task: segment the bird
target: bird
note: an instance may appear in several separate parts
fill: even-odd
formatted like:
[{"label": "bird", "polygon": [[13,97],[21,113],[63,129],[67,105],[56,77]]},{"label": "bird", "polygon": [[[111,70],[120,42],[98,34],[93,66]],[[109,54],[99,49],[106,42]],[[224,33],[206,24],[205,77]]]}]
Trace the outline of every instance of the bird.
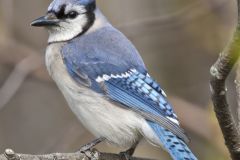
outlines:
[{"label": "bird", "polygon": [[47,29],[49,33],[48,44],[46,49],[45,58],[46,66],[50,75],[55,82],[65,98],[72,111],[81,122],[97,139],[86,145],[87,149],[94,146],[103,141],[119,147],[125,150],[124,155],[132,156],[136,147],[141,139],[145,139],[151,144],[157,147],[162,148],[175,160],[197,160],[196,156],[192,153],[188,146],[189,139],[180,125],[178,118],[160,85],[150,75],[139,53],[136,48],[128,38],[111,24],[100,10],[96,3],[96,0],[53,0],[48,7],[46,15],[31,22],[31,26],[38,27],[43,27]]}]

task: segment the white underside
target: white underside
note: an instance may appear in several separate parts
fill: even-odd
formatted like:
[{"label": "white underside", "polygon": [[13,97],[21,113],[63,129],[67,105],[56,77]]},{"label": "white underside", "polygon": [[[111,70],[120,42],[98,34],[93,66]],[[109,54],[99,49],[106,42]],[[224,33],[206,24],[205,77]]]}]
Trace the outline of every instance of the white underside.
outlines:
[{"label": "white underside", "polygon": [[120,147],[129,148],[142,138],[143,136],[152,143],[158,146],[160,145],[157,137],[144,118],[131,111],[116,106],[112,103],[103,98],[100,94],[94,92],[87,88],[76,83],[68,74],[59,52],[60,47],[61,43],[49,45],[46,52],[46,63],[49,73],[55,81],[65,97],[70,107],[75,114],[85,127],[90,131],[97,137],[105,137],[109,142],[114,144]]}]

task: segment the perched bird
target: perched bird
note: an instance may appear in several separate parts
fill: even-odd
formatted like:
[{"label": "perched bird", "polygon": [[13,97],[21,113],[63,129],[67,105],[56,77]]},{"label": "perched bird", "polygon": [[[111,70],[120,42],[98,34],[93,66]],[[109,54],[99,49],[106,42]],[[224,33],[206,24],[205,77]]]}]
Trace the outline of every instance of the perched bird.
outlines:
[{"label": "perched bird", "polygon": [[152,144],[164,148],[171,156],[175,160],[197,160],[186,144],[188,140],[180,126],[178,119],[159,84],[149,75],[142,59],[134,46],[122,33],[112,26],[97,7],[95,0],[54,0],[50,5],[45,16],[37,19],[30,24],[33,26],[42,27],[46,27],[49,33],[48,45],[46,51],[46,65],[49,73],[54,80],[66,99],[71,109],[86,128],[94,134],[98,139],[93,142],[91,147],[104,140],[112,144],[128,149],[125,154],[132,155],[137,144],[143,137]]}]

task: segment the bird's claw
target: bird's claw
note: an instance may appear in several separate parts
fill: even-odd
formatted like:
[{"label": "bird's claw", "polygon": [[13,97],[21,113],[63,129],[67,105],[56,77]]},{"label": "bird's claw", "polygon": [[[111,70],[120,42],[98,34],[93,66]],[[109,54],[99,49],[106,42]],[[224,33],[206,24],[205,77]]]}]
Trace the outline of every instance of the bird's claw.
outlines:
[{"label": "bird's claw", "polygon": [[131,156],[132,157],[127,151],[125,152],[120,152],[119,154],[122,160],[131,160]]},{"label": "bird's claw", "polygon": [[92,148],[98,144],[105,140],[105,138],[100,138],[96,139],[89,143],[81,147],[79,151],[81,152],[85,152],[89,150],[91,150],[91,148]]},{"label": "bird's claw", "polygon": [[99,159],[99,151],[98,151],[94,148],[90,148],[92,149],[84,150],[85,151],[81,150],[83,151],[80,150],[81,153],[85,155],[84,160],[95,160]]},{"label": "bird's claw", "polygon": [[105,138],[99,138],[95,140],[94,140],[91,142],[83,146],[79,149],[79,152],[85,155],[85,158],[93,160],[98,159],[99,155],[99,152],[94,148],[92,147],[94,147],[101,142],[105,140]]}]

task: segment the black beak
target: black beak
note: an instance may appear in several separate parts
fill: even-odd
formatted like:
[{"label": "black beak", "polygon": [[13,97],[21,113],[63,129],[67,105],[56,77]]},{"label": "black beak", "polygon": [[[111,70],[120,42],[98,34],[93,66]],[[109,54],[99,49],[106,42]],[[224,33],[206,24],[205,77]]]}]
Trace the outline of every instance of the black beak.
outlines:
[{"label": "black beak", "polygon": [[38,27],[44,27],[53,26],[57,26],[59,24],[60,20],[56,17],[54,13],[49,13],[45,16],[41,17],[37,19],[32,22],[31,21],[31,26]]}]

